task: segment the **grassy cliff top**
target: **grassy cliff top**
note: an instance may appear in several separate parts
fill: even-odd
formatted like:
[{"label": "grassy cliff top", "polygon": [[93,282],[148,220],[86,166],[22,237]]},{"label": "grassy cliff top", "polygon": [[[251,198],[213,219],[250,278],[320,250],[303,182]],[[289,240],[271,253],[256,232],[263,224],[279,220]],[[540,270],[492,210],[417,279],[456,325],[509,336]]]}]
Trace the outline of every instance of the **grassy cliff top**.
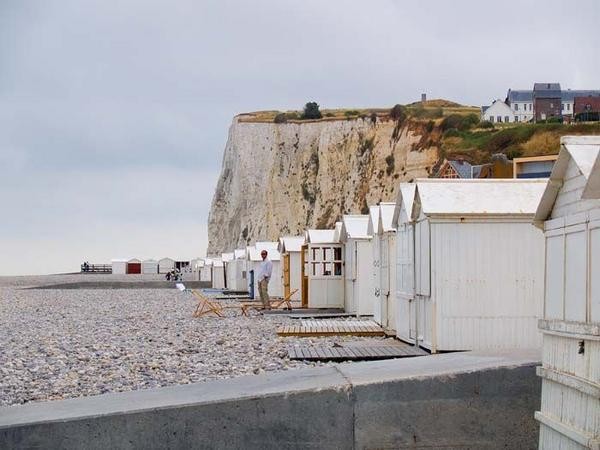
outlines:
[{"label": "grassy cliff top", "polygon": [[[322,119],[301,119],[302,111],[298,110],[283,111],[271,110],[242,113],[237,116],[240,122],[263,123],[273,123],[277,114],[285,114],[287,123],[301,123],[327,121],[348,120],[360,118],[368,118],[374,115],[381,119],[388,119],[391,111],[391,107],[386,108],[360,108],[338,109],[321,109]],[[480,109],[478,107],[466,106],[447,100],[441,99],[435,99],[424,102],[417,102],[406,105],[406,109],[408,116],[431,119],[441,118],[447,115],[454,114],[465,114],[474,113],[479,114]]]}]

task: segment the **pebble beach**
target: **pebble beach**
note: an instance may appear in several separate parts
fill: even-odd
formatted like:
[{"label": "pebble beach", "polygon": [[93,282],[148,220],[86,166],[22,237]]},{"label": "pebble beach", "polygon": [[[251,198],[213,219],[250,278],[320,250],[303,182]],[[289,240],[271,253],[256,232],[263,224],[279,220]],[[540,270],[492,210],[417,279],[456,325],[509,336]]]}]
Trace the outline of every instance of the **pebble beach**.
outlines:
[{"label": "pebble beach", "polygon": [[[207,317],[192,318],[196,302],[190,293],[180,292],[175,289],[37,289],[33,287],[89,280],[115,281],[120,276],[106,275],[67,275],[39,277],[0,277],[0,406],[4,406],[190,383],[328,364],[288,360],[287,349],[290,345],[316,343],[333,344],[374,338],[349,337],[313,338],[277,337],[276,327],[294,320],[282,315],[255,315],[244,317],[232,311],[226,318]],[[131,276],[125,276],[122,280],[131,281]]]}]

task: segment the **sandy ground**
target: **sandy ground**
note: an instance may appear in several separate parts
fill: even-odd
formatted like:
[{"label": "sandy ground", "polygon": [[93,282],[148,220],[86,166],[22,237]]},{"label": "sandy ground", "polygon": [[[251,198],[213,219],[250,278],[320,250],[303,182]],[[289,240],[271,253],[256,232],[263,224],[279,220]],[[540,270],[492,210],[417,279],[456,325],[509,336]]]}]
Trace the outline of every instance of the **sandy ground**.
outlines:
[{"label": "sandy ground", "polygon": [[182,384],[311,366],[317,364],[288,360],[286,351],[289,345],[315,343],[333,344],[374,338],[343,337],[306,339],[276,336],[276,326],[292,321],[288,317],[255,315],[249,318],[236,315],[224,318],[191,318],[196,302],[190,294],[171,289],[24,289],[28,287],[88,280],[92,281],[145,280],[147,276],[81,275],[62,275],[38,277],[0,277],[0,406]]}]

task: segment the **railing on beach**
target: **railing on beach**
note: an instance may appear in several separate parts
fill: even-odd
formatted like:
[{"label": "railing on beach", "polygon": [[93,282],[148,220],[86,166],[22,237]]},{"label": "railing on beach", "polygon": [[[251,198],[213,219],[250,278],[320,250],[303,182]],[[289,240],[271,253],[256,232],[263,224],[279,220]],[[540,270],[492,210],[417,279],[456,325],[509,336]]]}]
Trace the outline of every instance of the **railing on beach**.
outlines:
[{"label": "railing on beach", "polygon": [[90,264],[86,265],[82,264],[81,267],[81,272],[84,273],[112,273],[112,266],[109,264]]}]

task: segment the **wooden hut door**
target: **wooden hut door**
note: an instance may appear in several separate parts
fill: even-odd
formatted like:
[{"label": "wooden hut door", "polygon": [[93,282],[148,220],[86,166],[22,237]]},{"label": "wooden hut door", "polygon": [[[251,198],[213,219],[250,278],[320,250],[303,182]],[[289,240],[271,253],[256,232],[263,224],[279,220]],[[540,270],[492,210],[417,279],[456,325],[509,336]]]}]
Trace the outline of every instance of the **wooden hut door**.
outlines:
[{"label": "wooden hut door", "polygon": [[284,294],[284,298],[288,297],[290,293],[290,257],[289,253],[287,253],[283,255],[283,278]]},{"label": "wooden hut door", "polygon": [[302,279],[301,288],[301,303],[303,308],[308,308],[308,291],[309,285],[308,274],[308,246],[302,246],[301,255],[301,281]]},{"label": "wooden hut door", "polygon": [[428,220],[423,220],[415,224],[415,286],[415,294],[416,329],[415,338],[430,345],[433,334],[432,331],[436,325],[431,322],[432,318],[430,296],[430,276],[431,272],[430,257],[431,252],[430,243],[430,229]]},{"label": "wooden hut door", "polygon": [[397,296],[398,320],[396,324],[398,336],[403,339],[413,343],[416,333],[416,314],[414,290],[414,229],[412,224],[404,223],[399,225],[397,230],[396,265],[396,287],[397,293],[389,293]]}]

